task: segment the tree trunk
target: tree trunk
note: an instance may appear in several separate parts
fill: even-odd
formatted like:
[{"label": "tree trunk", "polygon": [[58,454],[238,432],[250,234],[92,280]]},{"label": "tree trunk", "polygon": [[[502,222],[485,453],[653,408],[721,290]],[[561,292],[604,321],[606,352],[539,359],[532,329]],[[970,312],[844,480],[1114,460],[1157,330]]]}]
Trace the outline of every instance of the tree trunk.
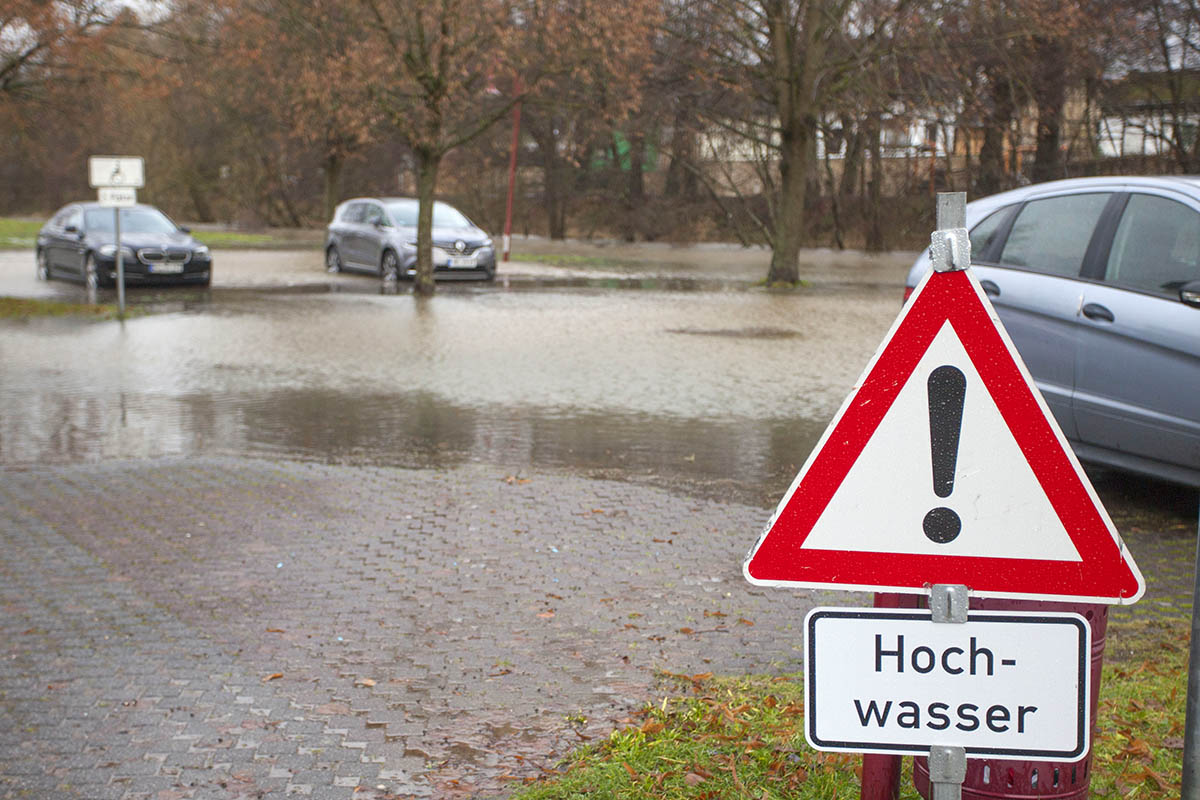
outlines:
[{"label": "tree trunk", "polygon": [[798,257],[804,235],[805,192],[809,171],[810,142],[815,129],[815,122],[807,119],[786,124],[781,133],[780,162],[780,183],[778,200],[774,215],[774,236],[772,257],[767,279],[768,285],[780,284],[795,285],[799,280]]},{"label": "tree trunk", "polygon": [[417,229],[417,256],[413,291],[415,295],[426,297],[432,296],[435,292],[432,258],[432,221],[438,172],[443,154],[431,149],[420,148],[416,150],[419,209]]},{"label": "tree trunk", "polygon": [[865,249],[869,252],[882,252],[885,248],[884,235],[882,225],[882,180],[881,123],[878,114],[873,114],[868,124],[868,144],[870,159],[870,175],[867,188],[867,229],[865,239]]},{"label": "tree trunk", "polygon": [[1036,152],[1032,178],[1036,183],[1063,177],[1061,138],[1063,110],[1065,104],[1066,54],[1063,42],[1056,38],[1040,38],[1035,42],[1037,63],[1034,91],[1038,114]]},{"label": "tree trunk", "polygon": [[644,204],[645,198],[644,177],[643,168],[644,160],[645,142],[643,136],[632,136],[630,140],[628,181],[625,232],[625,240],[631,242],[636,240],[638,229],[636,221]]},{"label": "tree trunk", "polygon": [[862,166],[863,153],[862,138],[860,127],[850,118],[843,115],[842,122],[843,137],[846,143],[846,150],[842,165],[843,169],[838,193],[843,203],[856,194],[856,188],[858,184],[858,176]]},{"label": "tree trunk", "polygon": [[979,155],[979,177],[977,183],[979,194],[984,195],[994,194],[1005,188],[1006,181],[1005,156],[1005,140],[1014,112],[1010,85],[1007,79],[999,76],[994,76],[991,86],[990,108],[984,119],[984,136]]},{"label": "tree trunk", "polygon": [[667,172],[664,196],[686,200],[695,200],[698,194],[697,175],[687,166],[695,161],[695,138],[693,132],[686,124],[686,112],[682,106],[677,110],[674,121],[671,142],[670,161]]},{"label": "tree trunk", "polygon": [[340,186],[344,163],[344,158],[334,154],[328,154],[325,160],[324,169],[324,219],[327,221],[331,220],[340,196]]},{"label": "tree trunk", "polygon": [[194,172],[189,171],[187,178],[187,188],[188,194],[196,213],[196,219],[201,222],[211,222],[215,220],[211,205],[205,193],[200,186],[200,176]]},{"label": "tree trunk", "polygon": [[537,144],[543,172],[543,208],[546,214],[548,234],[552,240],[561,240],[565,238],[565,193],[563,185],[564,171],[562,162],[557,153],[557,140],[552,129],[553,123],[549,123],[545,128],[538,129],[530,126],[531,134]]}]

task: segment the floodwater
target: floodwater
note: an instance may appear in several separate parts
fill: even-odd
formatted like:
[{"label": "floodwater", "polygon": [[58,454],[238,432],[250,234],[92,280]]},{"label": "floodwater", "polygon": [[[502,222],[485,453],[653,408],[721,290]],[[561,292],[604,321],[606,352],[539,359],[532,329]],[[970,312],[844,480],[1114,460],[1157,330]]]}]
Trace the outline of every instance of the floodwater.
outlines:
[{"label": "floodwater", "polygon": [[[280,455],[292,458],[413,466],[478,461],[512,467],[558,467],[616,471],[667,483],[677,480],[776,494],[795,473],[899,311],[907,254],[876,258],[818,253],[806,273],[808,288],[773,292],[753,285],[766,272],[761,250],[650,248],[649,258],[602,269],[514,265],[493,285],[443,284],[437,297],[423,301],[368,276],[326,275],[318,253],[219,253],[214,290],[131,290],[130,302],[152,311],[120,323],[45,318],[7,326],[0,343],[0,403],[0,463],[67,462],[207,453]],[[83,300],[85,290],[71,283],[34,281],[29,253],[0,253],[0,293]]]}]

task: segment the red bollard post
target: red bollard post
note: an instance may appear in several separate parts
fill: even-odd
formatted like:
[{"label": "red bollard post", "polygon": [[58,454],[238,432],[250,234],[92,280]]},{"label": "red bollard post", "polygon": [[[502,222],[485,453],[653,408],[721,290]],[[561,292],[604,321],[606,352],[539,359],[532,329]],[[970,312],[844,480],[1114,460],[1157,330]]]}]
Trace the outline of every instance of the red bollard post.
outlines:
[{"label": "red bollard post", "polygon": [[[862,758],[862,770],[860,794],[860,800],[898,800],[902,768],[902,756],[879,754],[864,754]],[[874,608],[917,608],[920,602],[921,596],[895,593],[875,593],[874,598]]]}]

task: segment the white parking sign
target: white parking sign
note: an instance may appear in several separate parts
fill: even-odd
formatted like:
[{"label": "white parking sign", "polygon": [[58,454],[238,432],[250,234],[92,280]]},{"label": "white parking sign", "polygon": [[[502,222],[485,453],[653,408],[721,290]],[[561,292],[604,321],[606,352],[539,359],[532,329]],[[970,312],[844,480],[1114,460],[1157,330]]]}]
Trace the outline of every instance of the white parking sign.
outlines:
[{"label": "white parking sign", "polygon": [[92,188],[111,187],[142,188],[144,184],[144,162],[141,156],[90,156],[89,161],[89,183]]}]

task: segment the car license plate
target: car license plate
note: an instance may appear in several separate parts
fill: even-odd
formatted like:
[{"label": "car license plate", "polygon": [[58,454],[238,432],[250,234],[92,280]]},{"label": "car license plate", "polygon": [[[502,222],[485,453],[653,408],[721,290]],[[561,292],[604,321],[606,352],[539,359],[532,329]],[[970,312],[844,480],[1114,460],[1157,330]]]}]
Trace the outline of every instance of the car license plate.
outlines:
[{"label": "car license plate", "polygon": [[158,274],[176,274],[183,272],[183,265],[178,263],[156,263],[149,266],[149,271]]},{"label": "car license plate", "polygon": [[449,256],[448,266],[452,268],[474,268],[476,265],[476,260],[474,256]]}]

